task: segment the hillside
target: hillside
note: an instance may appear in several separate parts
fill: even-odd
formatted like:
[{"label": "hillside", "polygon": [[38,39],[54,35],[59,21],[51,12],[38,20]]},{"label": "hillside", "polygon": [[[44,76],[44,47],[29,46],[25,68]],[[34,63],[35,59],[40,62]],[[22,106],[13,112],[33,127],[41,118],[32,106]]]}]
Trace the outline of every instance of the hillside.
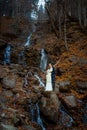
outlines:
[{"label": "hillside", "polygon": [[[0,61],[1,65],[0,66],[0,98],[1,102],[0,106],[1,108],[0,113],[3,112],[0,116],[0,120],[5,121],[5,125],[9,124],[18,128],[18,130],[41,130],[41,127],[36,123],[31,121],[29,110],[30,110],[30,105],[36,104],[38,101],[42,114],[42,118],[47,130],[60,130],[64,129],[86,130],[87,116],[87,109],[86,111],[87,105],[87,33],[78,23],[78,21],[71,21],[67,22],[67,38],[68,50],[66,50],[64,40],[63,24],[62,27],[62,39],[57,38],[54,33],[49,22],[35,23],[36,30],[32,34],[30,41],[32,46],[28,47],[24,47],[28,36],[32,29],[32,24],[24,19],[17,23],[15,19],[2,17],[1,23],[0,38]],[[38,80],[34,77],[34,73],[38,74],[45,83],[45,74],[39,69],[40,63],[40,52],[43,47],[46,51],[48,56],[48,63],[55,65],[56,71],[55,91],[50,93],[44,92],[44,88],[40,86]],[[4,51],[6,43],[10,43],[12,47],[11,60],[11,65],[3,65],[3,59]],[[20,51],[24,51],[26,62],[25,66],[18,64],[18,55]],[[64,106],[66,111],[68,111],[68,116],[66,115],[62,118],[62,114],[58,112],[60,103]],[[23,87],[27,72],[30,72],[27,78],[29,82],[28,87]],[[68,127],[71,118],[72,116],[73,121],[72,126]],[[57,63],[60,58],[59,65]],[[61,121],[65,125],[61,125]],[[64,117],[65,121],[61,119]],[[55,104],[58,103],[59,107]],[[56,96],[57,96],[58,100],[57,102]],[[9,77],[6,79],[4,78]],[[49,99],[52,98],[52,100]],[[3,127],[4,129],[4,124]]]}]

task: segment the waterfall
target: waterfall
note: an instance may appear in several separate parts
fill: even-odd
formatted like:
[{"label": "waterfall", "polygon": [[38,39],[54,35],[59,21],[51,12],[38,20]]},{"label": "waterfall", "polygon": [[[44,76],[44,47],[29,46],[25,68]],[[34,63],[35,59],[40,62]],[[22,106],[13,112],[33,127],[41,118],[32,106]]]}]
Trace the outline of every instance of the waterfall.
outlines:
[{"label": "waterfall", "polygon": [[41,49],[41,58],[40,63],[40,67],[42,71],[45,71],[47,66],[47,54],[45,50],[43,49]]},{"label": "waterfall", "polygon": [[40,110],[38,104],[36,104],[37,116],[37,122],[42,128],[42,130],[46,130],[43,124],[40,114]]},{"label": "waterfall", "polygon": [[43,124],[43,122],[40,115],[40,110],[38,104],[32,104],[31,102],[30,110],[32,123],[34,120],[36,122],[41,126],[42,130],[46,130]]},{"label": "waterfall", "polygon": [[39,87],[40,86],[44,87],[45,86],[41,79],[38,75],[39,74],[34,74],[34,75],[37,79],[39,83]]},{"label": "waterfall", "polygon": [[31,103],[30,108],[31,120],[33,123],[35,121],[36,123],[36,105],[35,105]]},{"label": "waterfall", "polygon": [[18,55],[18,64],[25,65],[26,63],[25,62],[25,58],[24,51],[21,51]]},{"label": "waterfall", "polygon": [[27,41],[24,46],[26,47],[30,47],[30,38],[31,40],[32,33],[28,36]]},{"label": "waterfall", "polygon": [[34,10],[32,10],[31,15],[31,19],[33,20],[37,20],[38,18],[37,12]]},{"label": "waterfall", "polygon": [[38,12],[41,8],[44,14],[45,11],[45,0],[39,0],[38,3]]},{"label": "waterfall", "polygon": [[67,127],[71,127],[73,122],[73,120],[71,116],[66,113],[68,112],[66,112],[64,107],[62,105],[60,109],[61,115],[60,124],[66,126]]},{"label": "waterfall", "polygon": [[11,51],[11,45],[9,43],[5,49],[4,56],[4,64],[10,64]]}]

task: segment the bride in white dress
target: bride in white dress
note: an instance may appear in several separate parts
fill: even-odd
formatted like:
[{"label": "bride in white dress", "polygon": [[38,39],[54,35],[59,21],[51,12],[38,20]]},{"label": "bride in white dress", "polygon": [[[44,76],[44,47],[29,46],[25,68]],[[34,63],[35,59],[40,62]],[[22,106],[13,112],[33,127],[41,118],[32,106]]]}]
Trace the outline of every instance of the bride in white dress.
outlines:
[{"label": "bride in white dress", "polygon": [[45,91],[52,91],[53,90],[52,87],[52,79],[51,74],[53,70],[52,66],[53,65],[49,64],[49,67],[46,72],[46,87]]}]

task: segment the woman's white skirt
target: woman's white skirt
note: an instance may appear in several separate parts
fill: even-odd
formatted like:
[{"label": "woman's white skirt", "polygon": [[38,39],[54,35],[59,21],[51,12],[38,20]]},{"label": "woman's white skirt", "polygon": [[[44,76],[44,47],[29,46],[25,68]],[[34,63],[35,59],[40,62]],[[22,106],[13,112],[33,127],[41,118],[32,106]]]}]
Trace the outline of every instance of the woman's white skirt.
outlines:
[{"label": "woman's white skirt", "polygon": [[46,84],[46,88],[45,91],[52,91],[52,82],[51,84],[50,82]]}]

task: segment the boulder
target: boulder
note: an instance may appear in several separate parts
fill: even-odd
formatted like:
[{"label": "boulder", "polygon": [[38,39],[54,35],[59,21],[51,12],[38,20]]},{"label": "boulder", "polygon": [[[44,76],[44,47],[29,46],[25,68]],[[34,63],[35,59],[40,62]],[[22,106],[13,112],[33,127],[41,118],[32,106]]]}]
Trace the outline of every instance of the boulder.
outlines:
[{"label": "boulder", "polygon": [[71,95],[72,96],[65,96],[65,100],[68,102],[71,107],[76,107],[77,105],[75,96]]},{"label": "boulder", "polygon": [[17,128],[11,125],[6,125],[2,123],[1,124],[0,128],[1,126],[1,130],[19,130]]},{"label": "boulder", "polygon": [[12,91],[4,91],[3,94],[8,97],[12,97],[13,95]]},{"label": "boulder", "polygon": [[55,123],[59,122],[58,121],[58,117],[59,113],[60,102],[55,92],[51,92],[50,95],[50,97],[49,98],[43,97],[42,98],[40,104],[40,109],[44,116],[49,120]]},{"label": "boulder", "polygon": [[12,73],[13,74],[10,74],[7,76],[3,78],[2,82],[2,86],[5,88],[9,89],[13,89],[14,88],[16,84],[16,80],[17,76]]},{"label": "boulder", "polygon": [[73,108],[77,106],[77,104],[76,99],[74,95],[64,96],[61,95],[60,98],[61,102],[69,108]]},{"label": "boulder", "polygon": [[60,102],[55,92],[52,92],[50,96],[50,100],[51,104],[54,104],[55,108],[58,110],[60,106]]}]

